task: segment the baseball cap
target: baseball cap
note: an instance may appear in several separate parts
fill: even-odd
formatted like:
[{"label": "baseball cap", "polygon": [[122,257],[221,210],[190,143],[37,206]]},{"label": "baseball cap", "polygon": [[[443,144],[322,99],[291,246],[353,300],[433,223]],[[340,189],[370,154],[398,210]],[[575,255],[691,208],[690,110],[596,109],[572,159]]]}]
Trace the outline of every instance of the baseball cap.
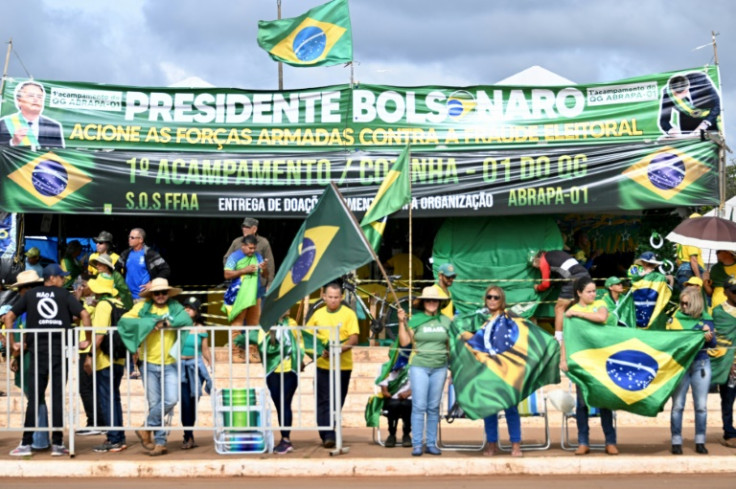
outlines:
[{"label": "baseball cap", "polygon": [[43,276],[44,280],[45,280],[53,276],[65,277],[70,275],[70,273],[65,271],[56,263],[53,263],[46,266],[43,270]]},{"label": "baseball cap", "polygon": [[620,278],[615,276],[610,276],[612,277],[607,278],[604,285],[606,289],[607,289],[614,285],[621,284],[622,282]]},{"label": "baseball cap", "polygon": [[446,264],[442,264],[439,268],[439,273],[446,276],[447,277],[455,277],[456,273],[454,267],[451,263],[444,263]]},{"label": "baseball cap", "polygon": [[254,218],[246,217],[243,221],[241,226],[244,227],[251,227],[260,225],[258,220]]},{"label": "baseball cap", "polygon": [[188,307],[196,311],[199,311],[201,306],[201,302],[195,297],[191,296],[186,299],[185,298],[184,303],[183,302],[184,307]]},{"label": "baseball cap", "polygon": [[40,256],[40,250],[36,247],[32,247],[26,251],[25,254],[26,257],[36,257]]},{"label": "baseball cap", "polygon": [[688,285],[694,286],[703,287],[703,282],[701,278],[693,276],[688,279],[683,285],[687,286]]}]

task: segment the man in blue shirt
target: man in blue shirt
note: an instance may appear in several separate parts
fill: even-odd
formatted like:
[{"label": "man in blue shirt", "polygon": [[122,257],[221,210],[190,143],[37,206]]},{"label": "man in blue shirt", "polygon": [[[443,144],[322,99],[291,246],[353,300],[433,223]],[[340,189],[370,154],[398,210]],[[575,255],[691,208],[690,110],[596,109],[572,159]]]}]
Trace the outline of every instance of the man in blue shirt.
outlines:
[{"label": "man in blue shirt", "polygon": [[147,291],[152,280],[156,278],[170,278],[170,267],[162,257],[157,252],[145,245],[145,231],[140,228],[135,228],[130,231],[128,238],[129,248],[122,253],[115,268],[122,268],[129,289],[134,301],[140,300],[141,292]]}]

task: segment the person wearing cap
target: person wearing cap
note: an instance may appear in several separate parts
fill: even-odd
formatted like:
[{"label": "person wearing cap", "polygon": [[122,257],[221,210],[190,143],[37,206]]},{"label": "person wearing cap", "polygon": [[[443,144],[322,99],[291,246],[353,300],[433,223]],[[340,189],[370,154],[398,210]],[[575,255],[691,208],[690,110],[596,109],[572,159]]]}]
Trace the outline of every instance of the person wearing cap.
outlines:
[{"label": "person wearing cap", "polygon": [[456,272],[454,266],[450,263],[444,263],[439,267],[438,274],[438,279],[436,283],[431,286],[440,294],[448,298],[441,309],[441,313],[448,317],[451,321],[454,317],[454,308],[449,289],[452,285],[456,277]]},{"label": "person wearing cap", "polygon": [[736,448],[736,428],[734,427],[733,412],[734,401],[736,400],[736,356],[733,348],[736,343],[734,336],[736,332],[736,278],[732,278],[723,283],[723,288],[726,300],[713,309],[713,316],[716,338],[721,353],[726,356],[727,362],[730,366],[730,371],[726,381],[717,384],[721,402],[721,409],[723,429],[723,444],[730,448]]},{"label": "person wearing cap", "polygon": [[95,268],[97,275],[101,275],[113,278],[114,286],[125,309],[129,309],[133,307],[133,299],[130,291],[124,278],[120,272],[114,268],[113,257],[107,254],[101,254],[90,258],[90,266]]},{"label": "person wearing cap", "polygon": [[212,386],[212,380],[209,373],[212,363],[209,345],[209,335],[206,329],[201,328],[205,325],[201,312],[201,303],[195,296],[189,296],[183,302],[185,310],[191,319],[195,328],[180,343],[181,375],[181,405],[180,414],[181,424],[184,429],[183,442],[181,448],[185,450],[192,449],[198,446],[195,442],[192,429],[185,429],[196,425],[197,403],[202,394],[202,384],[206,385],[204,390],[209,394]]},{"label": "person wearing cap", "polygon": [[607,318],[606,325],[628,327],[635,327],[635,317],[633,304],[629,298],[624,304],[624,286],[623,282],[619,277],[611,276],[606,279],[604,286],[606,292],[601,299],[604,303],[609,313]]},{"label": "person wearing cap", "polygon": [[711,271],[704,274],[704,289],[707,294],[711,296],[711,304],[713,308],[721,304],[727,300],[724,289],[722,285],[730,279],[736,277],[736,252],[723,250],[716,251],[717,263],[711,267]]},{"label": "person wearing cap", "polygon": [[715,348],[717,344],[713,319],[708,312],[701,292],[695,288],[689,287],[681,292],[679,298],[679,307],[666,325],[666,330],[691,330],[704,332],[705,348],[699,351],[681,379],[672,396],[671,420],[670,424],[671,434],[671,453],[677,455],[682,455],[682,418],[688,390],[692,387],[692,394],[695,413],[695,450],[697,454],[709,454],[705,446],[707,421],[707,398],[711,381],[711,366],[707,348]]},{"label": "person wearing cap", "polygon": [[666,276],[657,269],[663,262],[651,250],[642,253],[635,261],[635,266],[630,268],[629,275],[632,283],[631,288],[636,314],[636,327],[646,329],[663,329],[667,318],[663,312],[672,295],[672,276]]},{"label": "person wearing cap", "polygon": [[[689,73],[673,75],[663,89],[660,104],[659,127],[664,134],[674,137],[710,130],[718,131],[721,111],[721,102],[720,97],[710,78],[706,74],[699,72],[689,72]],[[673,117],[677,113],[677,118]]]},{"label": "person wearing cap", "polygon": [[[359,326],[356,313],[342,302],[343,298],[342,289],[338,283],[332,282],[324,287],[322,296],[325,306],[316,310],[305,326],[318,328],[314,333],[317,340],[324,344],[330,341],[330,328],[337,328],[337,335],[341,344],[340,365],[340,377],[341,393],[330,393],[330,358],[329,351],[326,347],[320,357],[316,359],[316,383],[317,411],[316,416],[318,426],[330,426],[331,400],[339,396],[341,406],[343,406],[347,395],[353,367],[352,347],[358,344]],[[319,434],[325,448],[334,448],[336,436],[334,430],[320,430]]]},{"label": "person wearing cap", "polygon": [[25,270],[34,270],[40,278],[43,274],[43,267],[40,262],[41,258],[40,250],[36,247],[32,247],[25,252]]},{"label": "person wearing cap", "polygon": [[[125,358],[113,360],[103,350],[111,351],[112,325],[113,311],[115,307],[120,308],[124,307],[118,296],[118,292],[115,288],[113,279],[108,275],[100,274],[88,281],[87,286],[94,295],[95,303],[91,317],[94,336],[94,343],[93,354],[87,356],[84,365],[85,371],[90,375],[94,372],[98,410],[98,418],[97,422],[99,426],[124,427],[120,387],[125,370]],[[99,445],[92,448],[96,453],[117,452],[127,449],[125,431],[118,429],[113,429],[106,432],[106,441]],[[103,341],[108,341],[107,348],[103,348]]]},{"label": "person wearing cap", "polygon": [[[27,350],[23,355],[22,363],[23,369],[21,369],[20,351],[12,348],[7,348],[12,354],[11,369],[14,373],[14,385],[22,389],[27,399],[27,385],[28,374],[31,358],[31,353]],[[10,289],[15,290],[22,297],[31,289],[42,284],[44,280],[33,270],[26,270],[19,273],[16,278],[16,282],[9,286]],[[31,449],[37,451],[49,449],[50,444],[49,433],[46,431],[38,431],[33,434]],[[48,427],[48,410],[44,399],[40,399],[38,413],[38,426],[42,428]],[[14,321],[13,328],[18,330],[26,327],[26,322],[27,314],[24,313]],[[20,341],[20,333],[12,333],[10,341]],[[2,317],[11,309],[11,305],[3,305]],[[26,379],[26,385],[21,385],[22,379]]]},{"label": "person wearing cap", "polygon": [[[44,398],[49,381],[51,382],[52,426],[57,428],[52,434],[52,456],[63,456],[69,453],[63,443],[63,428],[65,392],[63,333],[40,334],[24,334],[21,340],[12,344],[12,350],[19,352],[26,348],[31,352],[31,356],[27,379],[28,385],[27,393],[28,401],[24,425],[27,429],[36,427],[36,416],[39,400]],[[35,287],[22,296],[4,318],[5,329],[10,329],[15,319],[25,313],[27,314],[26,328],[31,329],[71,329],[74,317],[81,318],[82,325],[88,328],[91,324],[90,316],[77,299],[62,287],[68,274],[57,264],[51,264],[44,268],[43,285]],[[10,453],[14,456],[30,456],[33,437],[33,431],[25,431],[20,445]],[[89,345],[80,343],[79,347],[83,349]]]},{"label": "person wearing cap", "polygon": [[113,252],[112,249],[113,235],[106,231],[101,231],[99,235],[93,240],[96,244],[96,252],[91,254],[89,258],[88,272],[92,277],[98,274],[98,269],[93,264],[93,260],[100,256],[105,255],[109,257],[112,264],[111,270],[113,269],[119,259],[119,255]]},{"label": "person wearing cap", "polygon": [[440,311],[449,299],[445,293],[433,286],[424,287],[421,295],[414,302],[414,311],[411,318],[407,321],[407,313],[402,309],[398,309],[399,329],[399,341],[402,346],[412,344],[413,353],[409,362],[410,368],[409,373],[412,392],[412,413],[411,417],[412,435],[412,456],[420,456],[425,452],[435,456],[442,453],[437,446],[437,432],[439,420],[439,408],[448,369],[449,355],[449,339],[451,320]]},{"label": "person wearing cap", "polygon": [[159,278],[168,279],[171,273],[170,267],[160,254],[145,244],[146,232],[141,228],[135,228],[130,231],[128,238],[129,248],[123,251],[116,266],[123,274],[134,301],[141,299],[141,294],[151,286],[153,279]]},{"label": "person wearing cap", "polygon": [[[178,400],[179,390],[179,379],[177,367],[177,358],[171,355],[171,350],[178,338],[176,329],[192,325],[192,319],[181,304],[173,298],[183,290],[170,286],[166,278],[154,278],[146,289],[140,294],[143,301],[137,302],[132,309],[123,315],[118,324],[118,331],[128,351],[133,352],[139,349],[139,355],[142,361],[140,368],[143,375],[148,405],[148,415],[143,429],[135,432],[149,456],[161,456],[169,452],[166,446],[167,431],[157,430],[152,434],[150,430],[164,426],[164,420],[173,410]],[[183,331],[180,339],[185,342],[187,333]]]},{"label": "person wearing cap", "polygon": [[590,278],[588,270],[569,254],[559,250],[547,251],[541,250],[532,256],[531,266],[540,270],[541,276],[541,282],[533,287],[538,294],[544,292],[552,286],[550,279],[554,276],[564,280],[561,285],[560,291],[554,307],[554,313],[555,337],[558,341],[562,340],[563,323],[565,311],[572,303],[574,299],[573,289],[575,281],[586,277]]},{"label": "person wearing cap", "polygon": [[266,238],[257,234],[259,223],[257,219],[250,217],[246,217],[241,224],[242,235],[234,239],[223,258],[223,266],[231,255],[231,254],[241,248],[243,236],[254,235],[256,238],[256,253],[260,254],[266,263],[267,274],[261,276],[262,297],[268,289],[275,276],[275,263],[270,243]]}]

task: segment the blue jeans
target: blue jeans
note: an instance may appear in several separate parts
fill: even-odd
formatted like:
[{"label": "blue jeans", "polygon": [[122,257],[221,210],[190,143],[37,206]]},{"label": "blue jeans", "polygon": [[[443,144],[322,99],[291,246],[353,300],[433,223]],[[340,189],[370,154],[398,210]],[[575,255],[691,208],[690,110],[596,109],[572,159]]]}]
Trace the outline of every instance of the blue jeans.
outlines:
[{"label": "blue jeans", "polygon": [[[506,419],[510,440],[513,443],[517,443],[521,442],[521,427],[520,416],[518,411],[518,407],[514,406],[505,410]],[[494,414],[484,418],[484,425],[487,443],[497,443],[499,439],[498,428],[498,414]]]},{"label": "blue jeans", "polygon": [[[49,448],[50,444],[49,431],[37,431],[33,433],[32,449],[37,450],[44,450]],[[43,428],[48,428],[48,410],[46,404],[43,403],[38,406],[38,427]]]},{"label": "blue jeans", "polygon": [[411,366],[409,372],[412,391],[412,412],[411,416],[412,436],[412,447],[422,447],[426,430],[426,446],[436,446],[437,434],[439,419],[439,408],[447,373],[447,366],[435,368]]},{"label": "blue jeans", "polygon": [[727,383],[718,385],[721,402],[721,410],[723,426],[723,431],[724,433],[723,438],[727,440],[729,439],[736,438],[736,428],[734,428],[733,419],[733,406],[736,399],[736,387],[728,387]]},{"label": "blue jeans", "polygon": [[682,378],[675,390],[672,397],[673,401],[671,415],[671,444],[676,445],[682,445],[682,415],[688,390],[691,386],[695,413],[695,443],[705,443],[706,435],[707,411],[707,399],[711,378],[711,371],[710,360],[706,357],[705,359],[695,360]]},{"label": "blue jeans", "polygon": [[[146,426],[151,427],[164,427],[164,418],[170,414],[178,401],[180,380],[178,374],[176,364],[165,365],[163,366],[146,362],[143,366],[142,371],[142,375],[147,375],[145,382],[146,394],[149,411],[146,422]],[[167,431],[162,430],[158,430],[154,432],[154,440],[156,445],[166,446]],[[163,393],[162,390],[162,377],[163,379]],[[162,405],[163,407],[163,417],[162,414]]]},{"label": "blue jeans", "polygon": [[[578,443],[581,445],[590,445],[589,438],[589,410],[582,396],[582,389],[577,388],[577,402],[575,414],[578,433]],[[600,408],[601,425],[603,430],[606,445],[615,445],[617,441],[615,428],[613,426],[613,413],[610,409]]]},{"label": "blue jeans", "polygon": [[[120,386],[124,372],[124,365],[113,364],[112,369],[108,368],[102,369],[96,372],[96,389],[99,414],[98,426],[123,427],[123,418],[120,391]],[[125,443],[125,433],[121,430],[107,430],[107,440],[111,443]],[[111,376],[112,371],[112,392],[110,387]]]}]

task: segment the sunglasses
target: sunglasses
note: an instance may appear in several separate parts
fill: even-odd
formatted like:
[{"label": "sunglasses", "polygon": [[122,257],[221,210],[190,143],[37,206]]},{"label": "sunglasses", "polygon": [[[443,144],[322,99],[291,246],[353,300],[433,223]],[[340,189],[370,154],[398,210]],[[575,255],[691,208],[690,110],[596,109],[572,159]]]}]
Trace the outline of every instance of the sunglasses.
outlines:
[{"label": "sunglasses", "polygon": [[488,294],[487,296],[486,294],[486,299],[489,300],[499,300],[502,298],[498,295],[496,295]]},{"label": "sunglasses", "polygon": [[140,239],[140,237],[138,236],[134,236],[130,235],[132,236],[128,236],[128,239]]},{"label": "sunglasses", "polygon": [[680,301],[680,305],[683,306],[689,306],[689,302],[687,301]]},{"label": "sunglasses", "polygon": [[156,291],[152,293],[152,295],[157,296],[163,296],[168,295],[168,291]]}]

